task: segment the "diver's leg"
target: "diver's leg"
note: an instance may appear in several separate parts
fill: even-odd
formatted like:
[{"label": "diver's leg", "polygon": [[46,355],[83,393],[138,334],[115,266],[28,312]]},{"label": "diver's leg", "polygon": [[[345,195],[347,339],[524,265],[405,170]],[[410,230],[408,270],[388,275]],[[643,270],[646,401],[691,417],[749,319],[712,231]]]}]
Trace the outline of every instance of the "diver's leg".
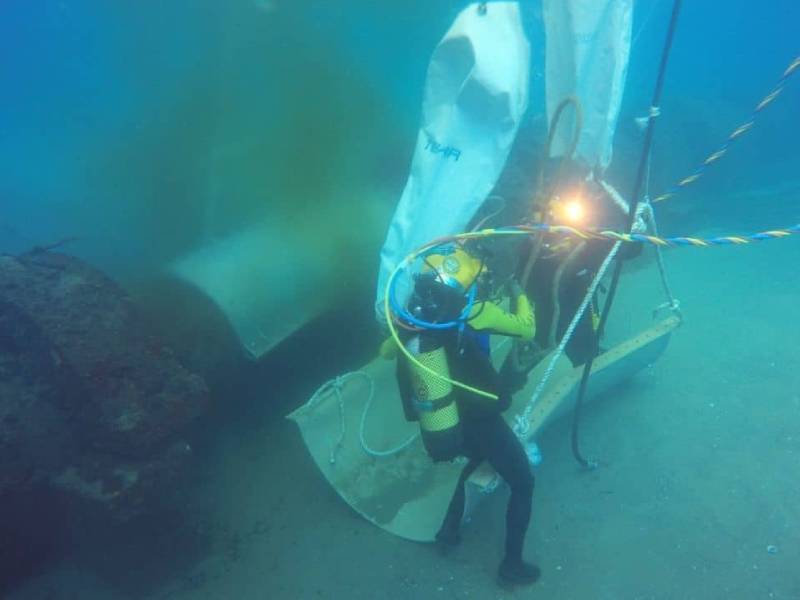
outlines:
[{"label": "diver's leg", "polygon": [[445,545],[450,546],[457,545],[460,541],[460,527],[464,512],[465,504],[465,483],[470,476],[482,461],[477,459],[470,459],[462,471],[458,480],[444,519],[442,525],[436,535],[436,540]]},{"label": "diver's leg", "polygon": [[498,473],[509,485],[511,492],[508,503],[506,519],[506,531],[505,554],[499,570],[500,578],[515,583],[533,583],[539,577],[539,569],[533,565],[523,562],[522,555],[525,535],[530,521],[534,479],[527,456],[522,445],[508,425],[499,414],[494,418],[486,420],[486,433],[489,443],[487,460]]}]

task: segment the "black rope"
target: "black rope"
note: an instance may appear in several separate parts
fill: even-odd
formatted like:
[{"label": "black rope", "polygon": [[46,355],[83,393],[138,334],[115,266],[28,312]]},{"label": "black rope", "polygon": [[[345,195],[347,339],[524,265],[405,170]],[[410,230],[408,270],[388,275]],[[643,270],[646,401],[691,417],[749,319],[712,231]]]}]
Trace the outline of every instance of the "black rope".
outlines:
[{"label": "black rope", "polygon": [[[651,106],[651,110],[630,204],[627,227],[627,231],[631,232],[635,223],[640,194],[644,179],[649,158],[654,134],[655,118],[654,110],[658,107],[660,102],[668,59],[672,45],[682,0],[674,0],[672,12],[662,53]],[[592,468],[597,465],[589,461],[582,456],[579,446],[579,427],[581,410],[593,363],[598,351],[599,343],[584,366],[580,386],[573,413],[572,432],[572,451],[576,460],[585,468]],[[623,266],[623,261],[617,257],[607,297],[596,332],[596,340],[600,340],[604,331],[617,289]]]}]

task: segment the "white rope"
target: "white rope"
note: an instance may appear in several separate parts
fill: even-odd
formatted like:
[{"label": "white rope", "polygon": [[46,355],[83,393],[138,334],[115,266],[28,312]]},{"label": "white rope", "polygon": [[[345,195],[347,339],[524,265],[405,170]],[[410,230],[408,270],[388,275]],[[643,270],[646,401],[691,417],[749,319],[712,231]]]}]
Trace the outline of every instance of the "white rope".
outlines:
[{"label": "white rope", "polygon": [[556,364],[564,351],[580,321],[587,309],[601,281],[616,255],[622,243],[621,241],[617,241],[600,267],[588,289],[586,294],[555,351],[544,373],[525,408],[521,414],[515,417],[514,433],[521,439],[525,439],[530,428],[530,418],[537,402],[544,388],[555,369]]},{"label": "white rope", "polygon": [[[630,215],[630,205],[612,185],[602,179],[599,184],[625,215]],[[632,233],[640,233],[646,231],[646,224],[643,219],[643,215],[645,208],[645,203],[649,208],[649,203],[641,202],[637,208],[637,213]],[[648,170],[648,179],[649,177],[649,168]]]},{"label": "white rope", "polygon": [[[672,292],[666,272],[662,248],[656,244],[655,249],[658,269],[667,300],[653,310],[653,319],[660,310],[668,309],[681,318],[680,301],[675,298]],[[653,207],[650,201],[650,181],[652,158],[652,149],[647,158],[647,163],[645,183],[645,191],[643,199],[641,203],[638,217],[643,219],[648,224],[653,235],[659,238],[659,233],[654,211]]]},{"label": "white rope", "polygon": [[413,435],[407,440],[395,447],[387,450],[373,450],[367,443],[364,435],[367,415],[373,401],[375,388],[374,380],[368,373],[361,371],[354,371],[336,377],[322,384],[314,393],[306,404],[307,409],[311,409],[321,402],[324,397],[334,393],[339,408],[340,424],[340,431],[338,439],[331,447],[329,458],[330,464],[335,464],[338,453],[344,442],[346,431],[345,406],[342,392],[347,381],[355,377],[361,377],[365,379],[369,386],[368,398],[362,413],[359,430],[359,437],[361,446],[365,453],[375,457],[386,457],[399,452],[408,446],[418,437],[419,433]]},{"label": "white rope", "polygon": [[[653,317],[662,309],[668,309],[679,316],[681,316],[680,303],[673,295],[667,275],[661,247],[655,245],[657,263],[662,284],[668,301],[656,307],[653,311]],[[643,205],[647,207],[647,210],[643,211],[644,217],[649,223],[653,235],[657,237],[659,236],[657,225],[654,212],[647,196]]]},{"label": "white rope", "polygon": [[418,431],[416,432],[405,441],[393,448],[386,450],[375,450],[370,448],[366,442],[364,434],[367,415],[372,403],[374,396],[374,382],[370,377],[370,394],[366,404],[362,413],[359,432],[361,447],[366,453],[374,457],[385,457],[390,456],[399,452],[407,447],[416,440],[419,435]]},{"label": "white rope", "polygon": [[609,196],[625,215],[630,214],[630,207],[628,203],[614,187],[604,180],[600,180],[598,183],[606,192]]},{"label": "white rope", "polygon": [[344,414],[344,404],[341,392],[344,386],[345,381],[350,377],[359,373],[348,373],[325,382],[317,389],[306,404],[306,408],[311,409],[321,402],[323,397],[333,393],[335,396],[338,404],[340,416],[340,432],[338,440],[332,445],[329,456],[329,464],[335,464],[336,460],[336,456],[344,440],[346,429]]}]

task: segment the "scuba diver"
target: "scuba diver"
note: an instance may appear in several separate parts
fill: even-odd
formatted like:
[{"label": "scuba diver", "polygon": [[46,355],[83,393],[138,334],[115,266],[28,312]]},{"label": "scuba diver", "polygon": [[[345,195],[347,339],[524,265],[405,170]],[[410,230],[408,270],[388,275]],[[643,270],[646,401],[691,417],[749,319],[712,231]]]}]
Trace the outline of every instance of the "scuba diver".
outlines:
[{"label": "scuba diver", "polygon": [[[500,371],[513,394],[525,385],[528,371],[558,345],[582,302],[589,286],[613,245],[613,241],[593,239],[585,240],[562,233],[544,233],[539,237],[527,239],[519,248],[517,277],[536,307],[535,339],[517,343]],[[554,182],[543,186],[542,197],[534,202],[533,221],[581,228],[619,230],[624,228],[627,218],[627,208],[619,197],[615,198],[613,189],[589,177],[589,169],[578,161],[559,160],[545,166],[545,170],[552,172],[558,162],[558,175]],[[599,319],[601,286],[573,332],[564,350],[573,366],[581,366],[601,351],[596,331]],[[641,245],[630,244],[621,249],[617,257],[624,260],[636,257],[641,251]]]},{"label": "scuba diver", "polygon": [[[473,248],[453,244],[434,248],[425,255],[422,271],[416,275],[408,309],[418,327],[404,332],[401,339],[419,365],[400,354],[397,364],[397,378],[406,418],[420,423],[423,442],[433,461],[448,461],[462,455],[467,458],[436,539],[444,548],[458,544],[465,503],[465,482],[483,461],[487,461],[511,488],[506,523],[505,554],[497,572],[501,581],[512,583],[534,583],[539,575],[539,568],[522,559],[524,538],[530,518],[534,479],[525,450],[501,414],[511,405],[511,396],[490,361],[489,333],[531,340],[534,334],[534,314],[527,297],[518,284],[512,281],[508,286],[515,310],[507,312],[489,298],[491,271]],[[493,395],[495,399],[451,385],[453,380]],[[439,376],[431,375],[420,364],[436,372]]]},{"label": "scuba diver", "polygon": [[[414,251],[433,240],[467,230],[470,221],[489,198],[504,170],[524,117],[545,109],[548,141],[542,160],[580,160],[599,180],[611,161],[611,149],[627,74],[634,0],[544,0],[540,13],[534,16],[529,2],[470,3],[461,10],[433,52],[427,74],[420,127],[409,176],[390,223],[381,252],[375,302],[376,320],[384,325],[393,318],[385,308],[386,292],[399,265]],[[534,582],[539,569],[522,561],[522,546],[530,515],[533,481],[525,451],[500,414],[510,405],[511,393],[523,386],[532,365],[529,358],[497,373],[489,360],[486,332],[513,336],[515,349],[526,346],[535,335],[540,349],[533,355],[540,360],[562,335],[611,244],[566,241],[559,234],[546,234],[513,253],[520,261],[516,288],[509,295],[518,302],[512,314],[488,300],[481,279],[489,274],[479,253],[465,246],[428,250],[426,267],[416,276],[407,313],[417,324],[401,313],[398,320],[408,325],[400,340],[415,360],[400,356],[396,371],[407,419],[419,421],[426,449],[435,462],[464,456],[468,459],[437,537],[442,544],[457,543],[464,506],[464,483],[482,461],[488,461],[512,488],[507,517],[506,554],[499,571],[503,579]],[[591,316],[581,322],[566,352],[576,365],[596,353],[598,343]],[[528,189],[516,195],[514,208],[522,208],[520,219],[498,218],[497,225],[548,222],[530,210],[529,195],[541,191]],[[564,192],[558,200],[543,190],[540,212],[574,214],[574,205]],[[544,102],[528,108],[530,77],[544,75]],[[545,40],[544,65],[532,65],[529,32]],[[559,114],[571,103],[574,112],[573,125],[558,127]],[[454,381],[491,393],[496,400],[450,383]],[[588,188],[603,185],[576,178]],[[606,206],[607,197],[597,197],[598,205]],[[529,297],[538,308],[532,316]],[[519,329],[521,321],[536,320]],[[522,173],[531,168],[525,160]]]},{"label": "scuba diver", "polygon": [[[582,240],[573,236],[558,234],[545,234],[537,259],[533,265],[526,288],[538,307],[536,344],[550,350],[558,344],[581,303],[592,280],[613,245],[609,240]],[[559,193],[551,198],[546,209],[549,213],[543,217],[553,225],[563,225],[594,229],[622,230],[628,215],[600,184],[585,177],[585,168],[573,162],[570,171],[558,183]],[[578,323],[565,351],[574,366],[582,365],[599,352],[599,342],[595,332],[600,309],[597,294],[588,311]],[[636,245],[628,245],[618,258],[631,258],[642,249]]]}]

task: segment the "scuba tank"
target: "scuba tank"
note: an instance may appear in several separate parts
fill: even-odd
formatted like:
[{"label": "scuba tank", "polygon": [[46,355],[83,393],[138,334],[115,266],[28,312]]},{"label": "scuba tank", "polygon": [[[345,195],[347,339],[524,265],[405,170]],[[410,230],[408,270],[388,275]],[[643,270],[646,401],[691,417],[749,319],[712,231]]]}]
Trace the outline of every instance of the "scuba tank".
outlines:
[{"label": "scuba tank", "polygon": [[[459,413],[451,383],[426,371],[415,364],[409,362],[408,366],[411,386],[407,394],[401,394],[407,419],[419,422],[423,443],[429,456],[435,461],[446,461],[451,460],[461,454],[463,437]],[[417,335],[408,341],[407,348],[421,364],[445,377],[450,377],[445,347],[431,335]]]},{"label": "scuba tank", "polygon": [[430,457],[435,461],[448,461],[462,454],[463,435],[456,395],[450,373],[445,342],[451,334],[456,334],[454,324],[458,329],[459,339],[476,294],[478,278],[484,270],[484,262],[475,258],[459,247],[450,247],[425,256],[426,271],[415,276],[414,289],[409,305],[409,319],[414,323],[429,328],[408,338],[403,342],[415,361],[400,360],[398,376],[406,419],[419,422],[424,445]]}]

